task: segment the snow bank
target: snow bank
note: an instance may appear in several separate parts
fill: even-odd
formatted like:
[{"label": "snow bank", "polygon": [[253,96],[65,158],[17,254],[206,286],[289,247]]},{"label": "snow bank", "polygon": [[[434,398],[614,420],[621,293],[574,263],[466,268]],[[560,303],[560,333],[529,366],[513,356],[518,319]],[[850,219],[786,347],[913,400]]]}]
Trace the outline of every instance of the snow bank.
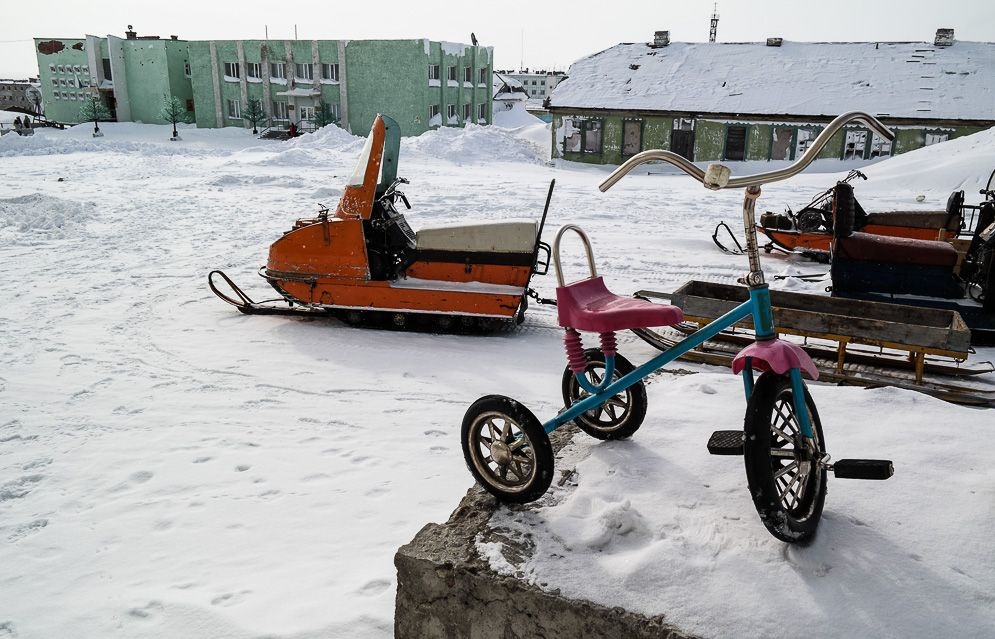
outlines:
[{"label": "snow bank", "polygon": [[79,235],[83,230],[86,222],[93,218],[94,204],[79,202],[35,193],[28,195],[0,200],[0,238],[13,245],[34,245],[55,239],[63,239]]},{"label": "snow bank", "polygon": [[442,159],[463,164],[479,164],[487,162],[517,162],[538,163],[545,162],[548,158],[528,140],[519,138],[506,131],[489,126],[468,124],[465,128],[443,127],[423,134],[414,138],[403,138],[401,154],[403,163],[405,157],[421,156],[436,159]]}]

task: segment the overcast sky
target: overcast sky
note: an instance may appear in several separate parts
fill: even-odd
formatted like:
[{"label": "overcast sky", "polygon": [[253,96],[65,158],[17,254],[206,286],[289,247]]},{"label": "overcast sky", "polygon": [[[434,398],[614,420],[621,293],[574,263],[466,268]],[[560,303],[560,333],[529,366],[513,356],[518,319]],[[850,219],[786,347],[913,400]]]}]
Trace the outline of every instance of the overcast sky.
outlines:
[{"label": "overcast sky", "polygon": [[[164,0],[156,3],[112,0],[92,2],[39,0],[19,4],[5,1],[0,24],[0,78],[38,75],[32,37],[122,36],[130,23],[140,35],[176,36],[189,40],[230,39],[262,39],[267,33],[271,39],[294,39],[320,39],[387,39],[420,38],[469,43],[472,31],[482,45],[494,46],[496,69],[524,67],[566,70],[572,61],[622,42],[650,41],[655,30],[670,30],[672,41],[707,42],[713,1],[695,0],[574,0],[567,2],[508,0],[493,2],[417,2],[413,0],[382,0],[367,2],[294,0],[286,2],[243,0],[221,3],[187,0]],[[773,36],[799,41],[931,41],[938,27],[954,28],[957,40],[995,41],[995,0],[721,0],[718,4],[718,42],[760,41]]]}]

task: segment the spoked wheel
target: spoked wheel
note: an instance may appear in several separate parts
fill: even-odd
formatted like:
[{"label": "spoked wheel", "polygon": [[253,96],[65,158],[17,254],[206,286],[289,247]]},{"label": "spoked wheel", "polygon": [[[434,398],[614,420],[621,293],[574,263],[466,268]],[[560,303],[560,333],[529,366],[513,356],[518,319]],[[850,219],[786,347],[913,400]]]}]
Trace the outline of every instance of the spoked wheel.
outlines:
[{"label": "spoked wheel", "polygon": [[463,420],[461,433],[463,453],[468,467],[475,478],[487,491],[502,501],[514,503],[526,503],[536,500],[546,492],[552,481],[554,462],[552,446],[542,425],[532,412],[513,399],[496,394],[479,399],[470,406]]},{"label": "spoked wheel", "polygon": [[[644,384],[642,380],[614,396],[600,406],[579,415],[574,421],[580,429],[593,437],[603,440],[615,440],[629,437],[636,432],[644,420],[647,408],[647,397]],[[596,348],[584,350],[587,361],[585,372],[588,381],[595,385],[600,385],[606,372],[605,356],[601,350]],[[580,385],[571,369],[567,367],[563,374],[561,388],[565,406],[569,406],[590,395]],[[634,366],[620,354],[616,354],[613,381],[634,370]]]},{"label": "spoked wheel", "polygon": [[815,534],[825,502],[827,471],[819,462],[825,451],[821,423],[814,403],[806,388],[805,401],[812,420],[815,442],[806,442],[802,435],[799,421],[794,408],[792,388],[789,377],[768,372],[760,375],[748,404],[744,426],[745,435],[744,452],[747,480],[755,506],[764,525],[772,535],[783,541],[793,543],[807,543]]}]

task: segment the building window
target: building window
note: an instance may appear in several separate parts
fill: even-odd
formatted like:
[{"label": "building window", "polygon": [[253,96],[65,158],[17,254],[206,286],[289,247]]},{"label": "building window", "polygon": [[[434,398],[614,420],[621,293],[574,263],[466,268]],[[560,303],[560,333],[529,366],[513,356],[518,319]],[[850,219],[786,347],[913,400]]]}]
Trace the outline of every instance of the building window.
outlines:
[{"label": "building window", "polygon": [[869,158],[888,157],[892,155],[892,142],[880,137],[876,134],[872,133]]},{"label": "building window", "polygon": [[187,99],[186,102],[186,109],[189,113],[194,111],[194,101],[191,99]]},{"label": "building window", "polygon": [[436,64],[433,64],[428,66],[428,76],[429,80],[440,80],[440,65]]},{"label": "building window", "polygon": [[481,68],[479,72],[478,84],[486,85],[488,76],[486,68]]},{"label": "building window", "polygon": [[447,106],[447,124],[458,124],[457,113],[457,105],[451,104]]},{"label": "building window", "polygon": [[866,144],[867,146],[867,131],[858,129],[846,130],[846,134],[842,158],[843,160],[860,159],[864,159]]},{"label": "building window", "polygon": [[478,105],[477,114],[478,123],[482,122],[486,122],[487,112],[487,107],[486,103],[482,103]]},{"label": "building window", "polygon": [[227,99],[227,114],[229,119],[241,119],[240,101],[235,99]]},{"label": "building window", "polygon": [[78,65],[74,65],[73,69],[75,73],[79,73],[82,71],[81,66],[77,64]]},{"label": "building window", "polygon": [[729,126],[726,131],[725,150],[723,155],[723,159],[731,161],[743,161],[746,157],[746,149],[747,127],[743,126]]},{"label": "building window", "polygon": [[232,78],[240,78],[240,73],[239,66],[237,62],[228,62],[224,64],[224,76]]},{"label": "building window", "polygon": [[471,117],[471,104],[468,103],[463,105],[463,111],[462,115],[464,123],[469,122]]},{"label": "building window", "polygon": [[472,68],[469,66],[464,66],[464,83],[472,83]]},{"label": "building window", "polygon": [[434,104],[429,106],[429,122],[428,122],[430,126],[438,126],[441,124],[440,109],[440,105]]},{"label": "building window", "polygon": [[261,63],[246,63],[246,74],[247,78],[254,79],[261,79],[262,76],[261,71]]},{"label": "building window", "polygon": [[457,66],[448,66],[448,80],[453,82],[457,82]]},{"label": "building window", "polygon": [[949,140],[949,133],[943,132],[931,132],[927,131],[925,134],[924,145],[927,146],[944,142]]},{"label": "building window", "polygon": [[58,78],[52,78],[51,81],[54,87],[55,86],[59,86],[59,82]]},{"label": "building window", "polygon": [[602,120],[595,119],[564,118],[563,122],[564,132],[564,152],[585,153],[601,153],[602,147]]},{"label": "building window", "polygon": [[57,67],[58,73],[64,73],[65,71],[64,66],[62,65],[58,65]]},{"label": "building window", "polygon": [[281,120],[285,121],[288,120],[288,114],[287,103],[282,101],[273,101],[272,106],[273,118],[276,120]]},{"label": "building window", "polygon": [[191,69],[189,61],[184,61],[184,73],[185,77],[191,77]]},{"label": "building window", "polygon": [[295,65],[295,74],[296,78],[307,80],[313,80],[313,65],[309,63],[299,63]]},{"label": "building window", "polygon": [[50,73],[55,73],[56,71],[56,65],[54,64],[49,64],[49,67]]},{"label": "building window", "polygon": [[322,79],[336,82],[339,81],[339,63],[333,63],[331,64],[321,64],[322,74]]},{"label": "building window", "polygon": [[285,64],[281,62],[279,63],[270,63],[270,74],[271,78],[286,79]]}]

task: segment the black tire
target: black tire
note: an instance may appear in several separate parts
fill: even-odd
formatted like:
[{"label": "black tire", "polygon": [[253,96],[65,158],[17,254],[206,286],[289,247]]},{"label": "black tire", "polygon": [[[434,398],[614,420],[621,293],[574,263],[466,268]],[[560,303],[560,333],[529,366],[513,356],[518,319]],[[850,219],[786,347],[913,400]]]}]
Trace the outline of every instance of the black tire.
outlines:
[{"label": "black tire", "polygon": [[[574,419],[574,423],[587,434],[600,440],[615,440],[627,438],[633,435],[641,425],[645,417],[647,408],[647,397],[644,382],[641,380],[597,408],[583,413]],[[586,363],[585,374],[589,381],[596,385],[601,384],[605,371],[605,356],[600,349],[593,348],[585,350]],[[568,407],[590,395],[581,388],[572,370],[568,367],[564,370],[561,386],[564,405]],[[620,354],[616,354],[613,379],[617,379],[634,370],[634,366]]]},{"label": "black tire", "polygon": [[540,422],[531,411],[513,399],[498,395],[481,397],[469,407],[463,420],[461,434],[463,453],[468,468],[480,485],[500,501],[512,503],[526,503],[536,500],[546,492],[552,481],[554,466],[553,450],[548,436]]},{"label": "black tire", "polygon": [[814,403],[806,387],[805,396],[815,435],[814,447],[804,446],[792,399],[793,395],[789,377],[768,372],[759,377],[748,403],[744,426],[745,435],[744,448],[745,467],[749,488],[761,521],[773,536],[785,542],[805,544],[815,535],[823,509],[826,493],[827,471],[818,462],[826,450],[820,419]]}]

